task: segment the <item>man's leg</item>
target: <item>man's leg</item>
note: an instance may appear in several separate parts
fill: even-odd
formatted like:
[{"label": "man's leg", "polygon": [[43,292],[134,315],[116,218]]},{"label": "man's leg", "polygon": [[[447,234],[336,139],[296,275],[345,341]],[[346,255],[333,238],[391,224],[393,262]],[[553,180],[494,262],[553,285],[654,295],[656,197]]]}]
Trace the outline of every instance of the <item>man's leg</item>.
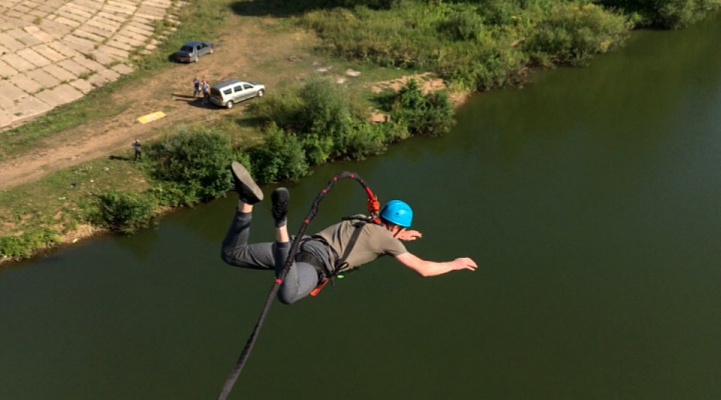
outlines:
[{"label": "man's leg", "polygon": [[248,244],[250,233],[250,226],[252,219],[252,206],[239,201],[238,207],[228,230],[222,244],[221,255],[222,260],[231,265],[247,268],[273,270],[275,265],[274,253],[273,249],[274,245],[270,242]]},{"label": "man's leg", "polygon": [[[291,304],[307,296],[318,285],[318,274],[316,270],[312,265],[302,262],[296,262],[293,260],[281,284],[278,294],[278,300],[285,304]],[[290,238],[287,229],[287,211],[289,196],[288,190],[284,188],[278,188],[273,192],[271,197],[273,202],[272,213],[276,227],[276,241],[274,250],[275,266],[276,276],[280,275],[288,258],[290,249]]]},{"label": "man's leg", "polygon": [[253,205],[263,199],[263,194],[246,169],[240,164],[234,161],[231,166],[235,187],[239,197],[237,210],[222,244],[221,257],[226,263],[241,267],[259,269],[273,269],[275,264],[273,249],[273,243],[262,243],[248,244]]}]

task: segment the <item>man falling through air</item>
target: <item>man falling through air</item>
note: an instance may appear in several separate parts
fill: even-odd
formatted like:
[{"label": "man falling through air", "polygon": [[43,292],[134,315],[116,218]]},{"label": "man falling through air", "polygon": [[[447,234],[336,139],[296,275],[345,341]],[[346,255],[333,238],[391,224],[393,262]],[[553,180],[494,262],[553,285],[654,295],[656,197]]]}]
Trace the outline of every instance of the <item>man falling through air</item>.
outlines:
[{"label": "man falling through air", "polygon": [[[398,262],[423,276],[434,276],[457,270],[474,270],[478,267],[471,258],[459,258],[446,262],[435,262],[422,259],[407,251],[402,241],[410,241],[422,237],[421,232],[410,230],[413,214],[411,208],[401,200],[390,200],[380,212],[380,224],[363,219],[349,219],[328,227],[315,235],[303,237],[294,259],[278,291],[278,298],[282,303],[291,304],[305,297],[332,277],[370,262],[383,255],[393,256]],[[233,162],[231,168],[236,190],[239,196],[237,209],[222,245],[221,258],[228,264],[245,268],[274,270],[278,277],[284,266],[291,246],[287,226],[287,216],[289,193],[286,188],[278,188],[272,192],[272,215],[275,222],[275,242],[248,243],[253,205],[263,199],[263,193],[245,168],[239,162]]]}]

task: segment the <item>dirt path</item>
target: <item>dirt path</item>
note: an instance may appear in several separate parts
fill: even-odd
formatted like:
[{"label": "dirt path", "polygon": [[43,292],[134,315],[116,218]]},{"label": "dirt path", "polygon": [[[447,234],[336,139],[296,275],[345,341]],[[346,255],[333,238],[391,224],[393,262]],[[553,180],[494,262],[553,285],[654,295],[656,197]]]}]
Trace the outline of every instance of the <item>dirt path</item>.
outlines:
[{"label": "dirt path", "polygon": [[[278,32],[277,28],[271,36],[265,33],[264,26],[274,22],[260,18],[248,18],[233,16],[228,26],[243,26],[242,34],[236,29],[221,32],[216,39],[197,38],[213,41],[216,45],[216,52],[203,58],[197,63],[185,65],[177,64],[148,78],[140,79],[112,93],[112,100],[125,111],[116,116],[91,122],[57,134],[38,145],[31,153],[25,154],[0,162],[0,189],[6,189],[40,179],[50,172],[102,157],[119,150],[129,150],[133,139],[147,140],[158,135],[164,129],[184,123],[215,120],[227,113],[240,114],[245,107],[235,107],[231,110],[220,109],[213,106],[201,106],[199,100],[192,99],[192,81],[195,76],[206,77],[210,83],[232,78],[262,82],[268,87],[269,95],[281,80],[292,80],[313,70],[310,48],[316,43],[316,39],[309,34],[301,32]],[[139,123],[136,118],[156,111],[164,111],[165,117],[146,124]],[[266,69],[267,65],[279,65],[284,71]]]}]

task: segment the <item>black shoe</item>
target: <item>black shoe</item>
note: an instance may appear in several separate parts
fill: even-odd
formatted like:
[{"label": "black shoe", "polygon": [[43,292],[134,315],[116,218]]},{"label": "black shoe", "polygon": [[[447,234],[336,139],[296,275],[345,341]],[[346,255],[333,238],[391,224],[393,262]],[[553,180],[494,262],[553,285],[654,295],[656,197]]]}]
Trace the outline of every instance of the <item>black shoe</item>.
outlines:
[{"label": "black shoe", "polygon": [[282,187],[274,190],[271,195],[272,205],[272,215],[275,222],[275,227],[280,227],[286,225],[287,221],[287,217],[289,197],[289,192],[286,188]]},{"label": "black shoe", "polygon": [[235,188],[239,196],[240,201],[252,205],[264,199],[263,193],[250,175],[245,167],[236,161],[232,161],[231,168]]}]

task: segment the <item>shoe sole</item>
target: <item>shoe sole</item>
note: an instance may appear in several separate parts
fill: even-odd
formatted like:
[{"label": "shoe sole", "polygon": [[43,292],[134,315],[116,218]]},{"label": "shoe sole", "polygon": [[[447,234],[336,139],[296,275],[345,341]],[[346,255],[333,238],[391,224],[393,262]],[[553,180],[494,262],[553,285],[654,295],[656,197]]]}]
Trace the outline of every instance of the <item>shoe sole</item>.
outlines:
[{"label": "shoe sole", "polygon": [[262,201],[264,197],[262,190],[258,186],[243,165],[235,161],[233,161],[231,165],[231,169],[234,177],[249,189],[256,197],[258,201]]}]

